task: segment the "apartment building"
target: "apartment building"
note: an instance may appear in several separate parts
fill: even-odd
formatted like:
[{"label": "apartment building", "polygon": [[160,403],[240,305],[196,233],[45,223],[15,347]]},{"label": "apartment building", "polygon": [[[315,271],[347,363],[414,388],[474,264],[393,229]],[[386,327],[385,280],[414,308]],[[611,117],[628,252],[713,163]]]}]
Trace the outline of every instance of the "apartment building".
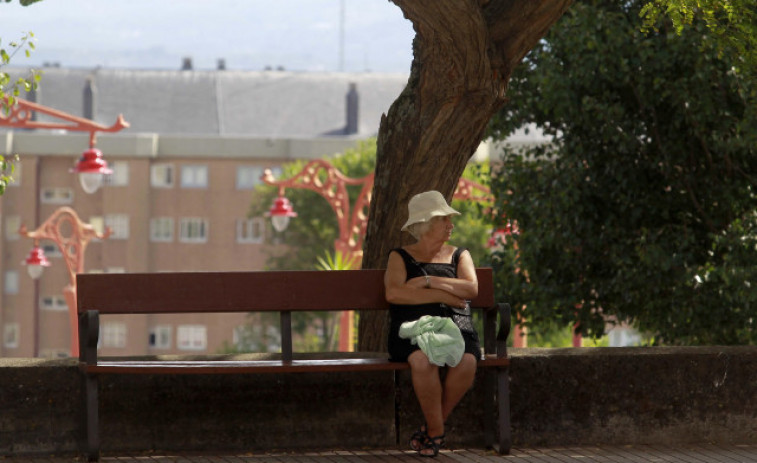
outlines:
[{"label": "apartment building", "polygon": [[[113,232],[108,239],[91,241],[85,252],[85,272],[246,271],[263,269],[268,249],[278,244],[267,218],[247,216],[252,193],[266,167],[275,170],[289,160],[318,158],[338,153],[377,133],[379,119],[403,88],[408,76],[397,75],[214,71],[75,70],[55,68],[44,70],[41,89],[26,97],[43,105],[110,126],[121,113],[131,126],[117,134],[98,135],[97,144],[113,171],[104,188],[87,195],[69,170],[88,146],[88,135],[74,132],[37,130],[0,130],[1,154],[21,156],[15,181],[0,199],[0,325],[2,329],[1,355],[7,357],[64,357],[70,355],[69,311],[62,291],[69,281],[61,251],[51,242],[40,243],[52,264],[37,281],[30,278],[22,264],[34,242],[18,234],[21,224],[33,231],[60,207],[71,207],[83,221],[101,230],[109,226]],[[193,353],[215,353],[238,342],[237,332],[245,320],[244,314],[102,317],[100,343],[101,355],[147,355]],[[249,288],[252,297],[267,288]],[[38,120],[55,120],[53,116],[38,115]]]}]

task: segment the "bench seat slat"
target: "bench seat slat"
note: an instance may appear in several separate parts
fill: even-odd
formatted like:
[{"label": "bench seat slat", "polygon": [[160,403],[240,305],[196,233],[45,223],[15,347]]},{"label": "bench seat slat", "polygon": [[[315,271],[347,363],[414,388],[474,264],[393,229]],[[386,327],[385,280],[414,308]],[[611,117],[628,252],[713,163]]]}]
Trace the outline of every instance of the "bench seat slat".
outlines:
[{"label": "bench seat slat", "polygon": [[[385,359],[377,358],[367,359],[337,359],[295,360],[288,362],[277,360],[239,361],[100,361],[94,365],[80,365],[86,373],[99,374],[245,374],[315,372],[381,371],[407,370],[410,366],[405,362],[391,362]],[[497,358],[492,356],[478,362],[479,368],[509,366],[509,358]]]}]

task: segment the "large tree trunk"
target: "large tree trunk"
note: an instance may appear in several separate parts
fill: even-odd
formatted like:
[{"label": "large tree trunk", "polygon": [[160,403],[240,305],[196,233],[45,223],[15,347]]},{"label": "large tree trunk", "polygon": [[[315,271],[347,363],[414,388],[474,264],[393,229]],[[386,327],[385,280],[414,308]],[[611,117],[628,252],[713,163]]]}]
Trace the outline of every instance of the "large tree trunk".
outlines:
[{"label": "large tree trunk", "polygon": [[[392,0],[413,24],[416,34],[413,45],[414,56],[408,85],[382,118],[378,134],[375,182],[364,249],[363,268],[385,268],[389,250],[408,241],[399,230],[407,217],[407,202],[413,194],[432,189],[440,190],[449,200],[468,161],[480,143],[489,120],[504,105],[506,87],[513,69],[574,0]],[[359,350],[380,351],[386,350],[387,314],[373,312],[360,314]]]}]

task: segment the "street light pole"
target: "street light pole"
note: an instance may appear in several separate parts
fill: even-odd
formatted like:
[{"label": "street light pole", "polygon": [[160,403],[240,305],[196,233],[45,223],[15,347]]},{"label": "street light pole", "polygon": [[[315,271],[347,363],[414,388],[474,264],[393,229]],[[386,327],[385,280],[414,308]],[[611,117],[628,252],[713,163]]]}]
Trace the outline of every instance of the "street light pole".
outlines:
[{"label": "street light pole", "polygon": [[[289,204],[284,194],[286,188],[299,189],[308,189],[316,192],[326,200],[336,215],[340,234],[334,243],[335,250],[342,253],[348,263],[354,258],[351,268],[359,268],[362,258],[362,245],[366,230],[368,213],[374,181],[374,173],[358,179],[350,178],[346,176],[326,160],[317,159],[310,162],[304,166],[302,170],[290,179],[277,181],[273,176],[270,169],[266,169],[261,180],[266,184],[279,187],[277,202]],[[361,186],[361,190],[355,204],[351,205],[346,186]],[[277,214],[272,210],[270,215],[275,218]],[[289,207],[289,214],[296,215]]]},{"label": "street light pole", "polygon": [[63,207],[58,209],[41,225],[36,230],[28,231],[25,225],[20,226],[19,235],[34,239],[34,247],[24,263],[29,273],[35,280],[41,276],[42,268],[49,265],[39,244],[40,240],[48,240],[54,242],[61,252],[68,271],[69,284],[62,289],[68,306],[71,338],[71,357],[77,357],[79,353],[78,332],[78,323],[76,299],[76,273],[84,273],[84,257],[87,246],[92,239],[105,239],[110,235],[111,231],[108,227],[104,233],[97,232],[92,225],[82,222],[74,210],[68,207]]},{"label": "street light pole", "polygon": [[[20,98],[14,98],[14,105],[9,105],[9,100],[7,96],[3,95],[6,111],[0,111],[0,126],[25,129],[54,129],[89,133],[89,149],[85,151],[71,172],[79,174],[80,183],[84,191],[90,194],[95,192],[102,185],[104,175],[112,173],[99,150],[95,147],[96,143],[97,132],[118,132],[131,125],[119,114],[114,124],[108,127],[88,119],[79,117]],[[65,122],[47,122],[37,121],[32,116],[36,113],[41,113],[59,119]]]},{"label": "street light pole", "polygon": [[[0,111],[0,126],[29,130],[34,129],[51,129],[89,133],[89,149],[83,152],[81,158],[70,171],[79,174],[80,183],[85,193],[91,194],[98,190],[103,182],[104,176],[113,172],[103,158],[101,151],[95,147],[98,132],[115,133],[129,127],[129,123],[119,114],[114,124],[108,127],[91,120],[66,113],[62,111],[19,98],[14,98],[12,106],[7,95],[0,94],[4,111]],[[76,289],[75,274],[83,271],[83,257],[86,246],[92,238],[105,238],[111,233],[97,234],[90,225],[82,223],[72,209],[65,207],[58,210],[34,232],[27,232],[25,226],[21,227],[20,234],[34,239],[35,248],[25,261],[30,275],[36,280],[41,274],[43,268],[50,265],[38,245],[40,239],[48,239],[54,241],[59,247],[68,268],[70,284],[64,288],[64,295],[68,304],[71,327],[71,356],[78,356],[78,324],[76,314]],[[36,314],[39,303],[38,299],[35,304],[35,355],[37,351],[38,322]],[[38,113],[60,120],[56,122],[39,121],[34,116]],[[69,228],[72,233],[66,234],[62,232],[63,227]],[[39,298],[36,289],[34,298]]]},{"label": "street light pole", "polygon": [[[318,159],[306,164],[300,172],[290,179],[279,181],[275,180],[270,169],[266,169],[262,178],[262,182],[279,188],[278,196],[270,213],[275,227],[278,231],[282,231],[288,223],[288,218],[296,215],[284,194],[286,188],[310,189],[320,195],[329,203],[337,218],[339,235],[334,244],[335,250],[342,255],[352,268],[359,268],[362,260],[362,244],[367,225],[367,218],[374,181],[374,173],[358,179],[347,177],[327,161]],[[346,352],[352,351],[353,327],[354,316],[352,311],[343,311],[340,317],[339,351]],[[362,186],[355,204],[351,206],[347,190],[348,186]]]},{"label": "street light pole", "polygon": [[[369,209],[374,182],[374,172],[356,180],[346,176],[326,160],[318,159],[307,163],[301,171],[288,180],[276,180],[270,169],[266,169],[261,179],[265,184],[278,187],[278,196],[267,215],[271,217],[275,228],[280,231],[286,228],[290,217],[297,216],[288,199],[284,196],[286,188],[301,189],[309,189],[321,195],[329,204],[336,215],[339,229],[339,236],[334,243],[334,249],[345,257],[345,261],[351,263],[351,268],[359,268],[363,253],[362,246],[367,227]],[[454,195],[454,199],[459,199],[492,203],[490,191],[487,187],[460,177]],[[352,311],[342,312],[340,325],[339,351],[352,351],[351,341],[353,332]],[[346,186],[361,186],[360,194],[351,208]]]}]

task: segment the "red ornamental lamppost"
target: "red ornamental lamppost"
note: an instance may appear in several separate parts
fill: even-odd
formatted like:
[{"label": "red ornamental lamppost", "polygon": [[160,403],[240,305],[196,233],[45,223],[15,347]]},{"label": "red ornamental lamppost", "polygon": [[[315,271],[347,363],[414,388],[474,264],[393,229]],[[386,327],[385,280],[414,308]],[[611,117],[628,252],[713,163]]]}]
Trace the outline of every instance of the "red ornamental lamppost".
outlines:
[{"label": "red ornamental lamppost", "polygon": [[[85,193],[92,194],[102,186],[105,175],[113,173],[103,158],[102,152],[95,147],[97,132],[118,132],[130,126],[119,113],[115,123],[110,127],[20,98],[14,98],[12,106],[8,97],[3,94],[0,115],[0,126],[24,129],[50,129],[89,133],[89,147],[70,171],[79,175],[79,181]],[[64,289],[64,294],[69,310],[71,341],[71,355],[75,357],[79,353],[76,301],[76,274],[84,272],[84,254],[87,244],[94,238],[104,239],[110,235],[110,229],[101,234],[95,231],[92,226],[82,222],[72,208],[64,207],[57,210],[36,230],[28,232],[25,226],[20,227],[20,234],[34,239],[34,247],[27,258],[22,264],[26,265],[29,275],[36,280],[40,277],[45,267],[51,266],[39,244],[39,240],[49,240],[54,242],[61,251],[69,272],[69,284]],[[49,122],[37,121],[33,113],[44,114],[63,122]]]},{"label": "red ornamental lamppost", "polygon": [[51,266],[39,244],[40,240],[49,240],[56,244],[62,255],[68,271],[69,283],[63,291],[68,306],[71,338],[70,350],[72,357],[77,357],[79,352],[77,307],[76,302],[76,273],[84,273],[84,257],[87,246],[92,239],[105,239],[110,235],[111,231],[108,227],[104,233],[97,232],[92,225],[82,222],[74,210],[68,207],[63,207],[58,209],[41,225],[35,231],[28,231],[26,226],[22,225],[19,231],[20,235],[34,239],[34,246],[29,255],[22,264],[27,266],[28,273],[35,280],[41,276],[45,267]]},{"label": "red ornamental lamppost", "polygon": [[[290,201],[284,195],[286,188],[309,189],[321,195],[329,204],[337,217],[339,236],[334,243],[334,249],[342,255],[352,268],[359,268],[362,258],[362,246],[366,231],[370,204],[374,181],[374,172],[359,179],[348,178],[326,160],[318,159],[310,162],[304,166],[302,170],[291,178],[286,180],[276,180],[270,169],[266,169],[261,179],[265,184],[279,187],[278,195],[267,214],[271,218],[274,228],[279,232],[285,230],[291,218],[298,216]],[[492,201],[489,189],[475,182],[460,177],[454,195],[454,199],[459,199],[486,202]],[[340,325],[339,351],[352,351],[353,312],[347,311],[342,313]],[[346,186],[361,186],[361,190],[355,204],[351,207]]]},{"label": "red ornamental lamppost", "polygon": [[[337,218],[339,235],[334,244],[335,250],[343,255],[347,262],[352,262],[351,268],[359,268],[362,258],[362,245],[367,225],[367,217],[374,181],[374,173],[358,179],[347,177],[327,161],[319,159],[310,162],[304,166],[302,170],[290,179],[276,181],[270,169],[266,169],[261,180],[268,185],[277,186],[279,190],[278,195],[267,215],[271,217],[274,228],[279,231],[286,229],[290,218],[297,216],[289,200],[284,195],[286,188],[301,189],[309,189],[321,195],[329,203]],[[355,204],[351,205],[346,186],[362,186]]]},{"label": "red ornamental lamppost", "polygon": [[[8,96],[3,96],[4,106],[8,111],[0,111],[0,126],[27,129],[52,129],[83,132],[89,132],[89,149],[87,149],[74,167],[70,169],[70,172],[79,174],[80,184],[85,192],[91,194],[98,190],[102,185],[104,176],[112,173],[104,159],[101,151],[95,147],[97,132],[117,132],[129,127],[129,123],[125,121],[122,115],[118,115],[116,122],[110,127],[102,125],[91,120],[71,115],[67,113],[16,97],[13,105],[9,105]],[[33,113],[40,113],[60,119],[66,122],[44,122],[33,120]]]},{"label": "red ornamental lamppost", "polygon": [[[276,181],[270,169],[266,169],[262,177],[263,183],[279,187],[278,195],[267,215],[271,217],[274,228],[278,231],[285,230],[291,218],[297,216],[289,200],[284,195],[286,188],[309,189],[321,195],[329,203],[337,218],[339,235],[334,244],[335,250],[342,255],[351,268],[359,268],[362,260],[362,244],[367,225],[367,217],[374,180],[374,173],[358,179],[348,178],[326,160],[314,160],[305,165],[301,171],[290,179]],[[352,342],[354,314],[350,311],[343,311],[340,318],[339,351],[348,352],[353,350]],[[346,186],[361,186],[361,190],[355,204],[351,205]]]}]

